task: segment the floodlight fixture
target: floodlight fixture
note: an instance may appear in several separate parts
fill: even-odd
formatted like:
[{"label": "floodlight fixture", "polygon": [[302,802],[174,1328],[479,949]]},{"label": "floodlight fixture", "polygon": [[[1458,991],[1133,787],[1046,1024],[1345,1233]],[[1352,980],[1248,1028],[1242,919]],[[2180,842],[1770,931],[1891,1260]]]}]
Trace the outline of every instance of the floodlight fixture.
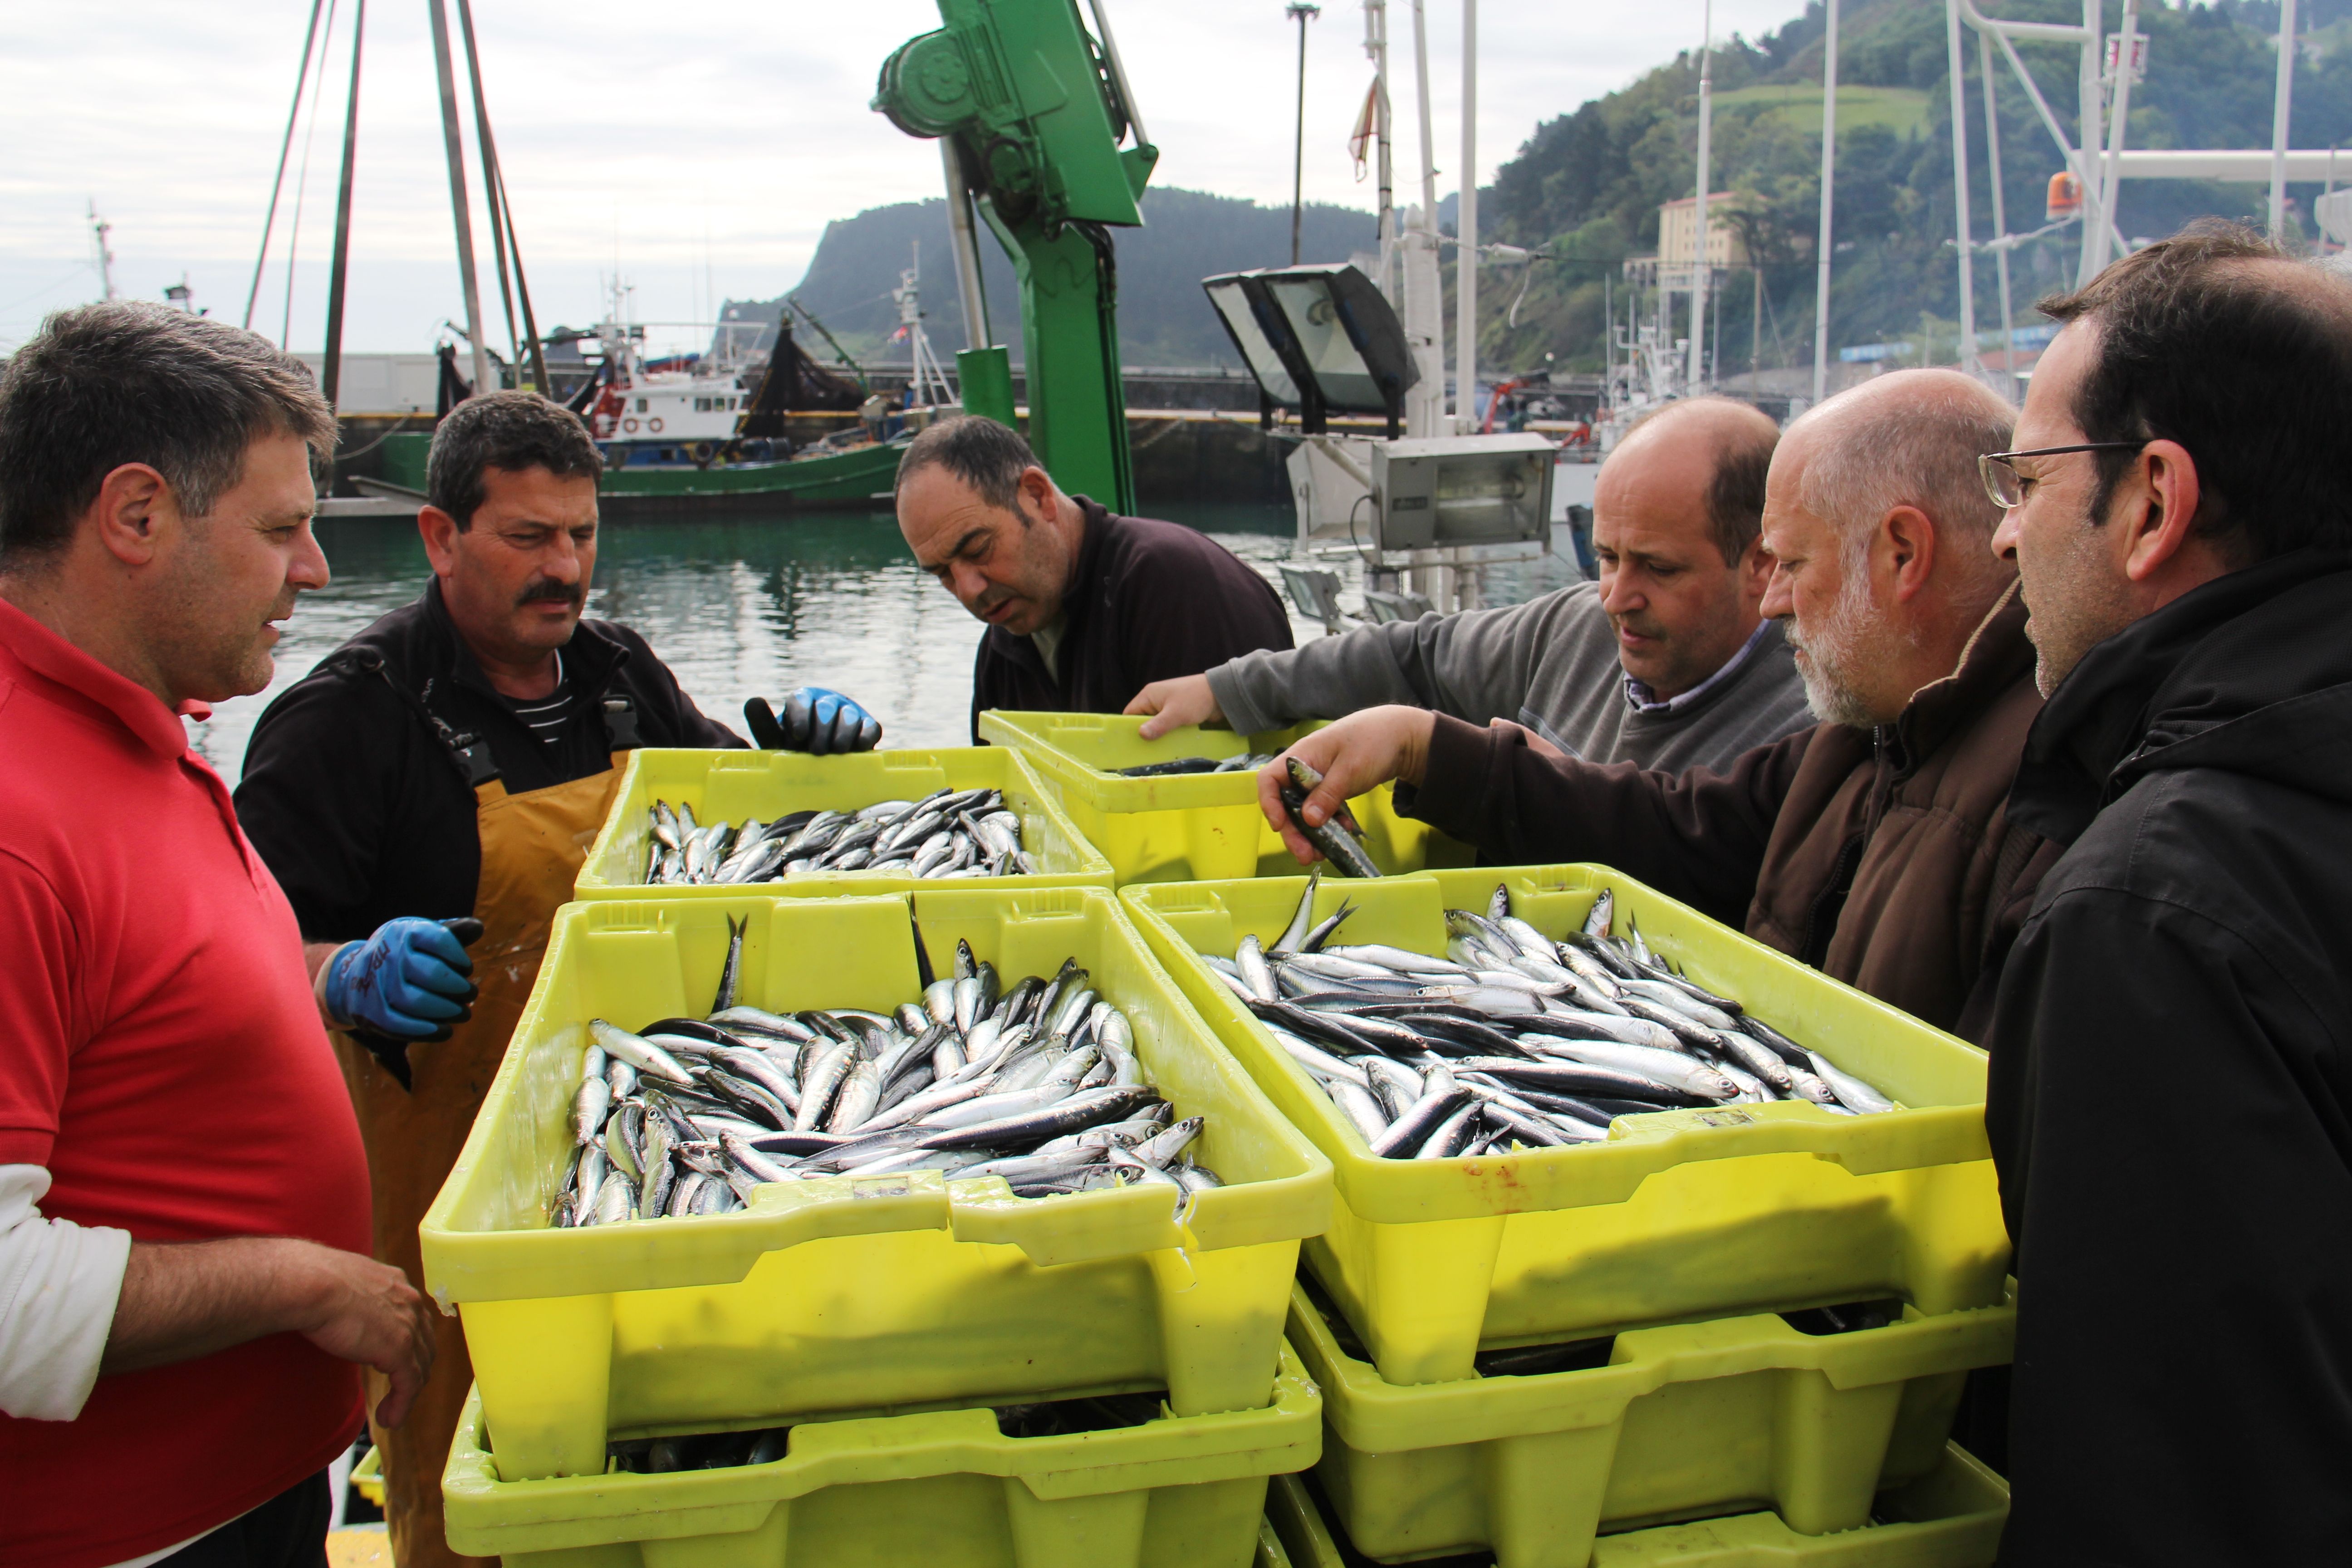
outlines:
[{"label": "floodlight fixture", "polygon": [[1268,424],[1276,407],[1296,409],[1306,434],[1322,435],[1333,412],[1385,415],[1391,440],[1400,434],[1404,395],[1419,376],[1402,323],[1375,284],[1352,264],[1318,264],[1222,275],[1203,280],[1203,289],[1260,388],[1262,421]]},{"label": "floodlight fixture", "polygon": [[1555,447],[1540,434],[1401,439],[1372,445],[1375,550],[1391,552],[1544,542],[1549,539]]}]

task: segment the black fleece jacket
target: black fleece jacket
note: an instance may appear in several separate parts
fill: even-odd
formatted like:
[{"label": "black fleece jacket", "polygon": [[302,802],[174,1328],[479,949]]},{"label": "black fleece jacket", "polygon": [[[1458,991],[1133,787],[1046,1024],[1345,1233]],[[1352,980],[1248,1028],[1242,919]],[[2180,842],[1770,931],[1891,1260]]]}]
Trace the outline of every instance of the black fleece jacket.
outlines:
[{"label": "black fleece jacket", "polygon": [[[309,941],[362,939],[393,917],[446,918],[472,913],[481,868],[476,797],[467,773],[497,773],[513,795],[607,771],[614,752],[641,746],[742,747],[740,737],[701,713],[637,633],[616,623],[583,619],[562,652],[565,681],[574,699],[565,725],[551,740],[540,740],[491,686],[444,609],[436,579],[416,601],[378,618],[271,703],[255,728],[234,802],[245,831],[286,892]],[[461,755],[443,731],[467,744]]]},{"label": "black fleece jacket", "polygon": [[2014,1499],[2000,1560],[2008,1568],[2321,1563],[2352,1555],[2352,556],[2305,551],[2210,582],[2094,648],[2055,692],[2032,730],[2009,809],[2013,820],[2069,847],[2044,878],[2000,984],[1991,1035],[1988,1122],[2016,1255],[2021,1304],[2010,1431]]},{"label": "black fleece jacket", "polygon": [[1086,496],[1074,497],[1087,521],[1064,601],[1065,632],[1053,674],[1031,639],[992,626],[982,637],[975,658],[972,717],[974,741],[978,741],[978,714],[988,710],[1118,713],[1143,687],[1158,680],[1196,674],[1257,649],[1289,649],[1294,642],[1282,601],[1265,579],[1214,541],[1180,523],[1114,515]]}]

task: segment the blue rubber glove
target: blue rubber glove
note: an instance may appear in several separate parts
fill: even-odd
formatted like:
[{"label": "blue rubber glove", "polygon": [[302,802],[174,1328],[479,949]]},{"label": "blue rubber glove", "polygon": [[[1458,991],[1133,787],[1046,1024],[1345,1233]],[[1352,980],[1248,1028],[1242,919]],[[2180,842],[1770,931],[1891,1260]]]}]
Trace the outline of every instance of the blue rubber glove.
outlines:
[{"label": "blue rubber glove", "polygon": [[882,725],[852,699],[826,689],[803,687],[785,697],[781,716],[763,699],[754,698],[745,704],[746,720],[756,743],[762,749],[789,750],[820,755],[872,750],[883,736]]},{"label": "blue rubber glove", "polygon": [[330,958],[322,993],[329,1014],[346,1026],[369,1026],[401,1039],[446,1038],[453,1024],[466,1018],[478,990],[469,977],[474,964],[458,937],[441,922],[419,918],[400,918],[385,922],[366,941],[348,943]]}]

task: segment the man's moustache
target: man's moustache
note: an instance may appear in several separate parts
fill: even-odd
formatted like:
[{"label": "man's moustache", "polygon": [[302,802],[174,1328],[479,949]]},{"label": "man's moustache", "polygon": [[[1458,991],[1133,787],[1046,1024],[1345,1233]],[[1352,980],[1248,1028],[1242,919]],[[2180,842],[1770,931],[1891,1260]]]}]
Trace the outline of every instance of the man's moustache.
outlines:
[{"label": "man's moustache", "polygon": [[584,599],[584,584],[568,584],[549,581],[544,581],[526,588],[517,600],[517,607],[541,602],[577,603]]}]

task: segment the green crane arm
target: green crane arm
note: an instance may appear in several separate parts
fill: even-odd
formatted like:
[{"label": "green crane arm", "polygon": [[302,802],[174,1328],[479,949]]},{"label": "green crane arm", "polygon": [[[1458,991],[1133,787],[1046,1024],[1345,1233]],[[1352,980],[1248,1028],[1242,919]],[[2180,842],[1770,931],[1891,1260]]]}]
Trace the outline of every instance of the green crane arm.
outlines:
[{"label": "green crane arm", "polygon": [[937,0],[945,26],[901,45],[883,65],[874,106],[910,136],[948,138],[981,213],[1015,266],[1023,317],[1031,445],[1062,489],[1091,495],[1118,512],[1136,507],[1116,326],[1116,268],[1110,227],[1141,226],[1138,203],[1158,153],[1137,132],[1136,145],[1119,148],[1134,120],[1113,55],[1086,30],[1074,0]]}]

